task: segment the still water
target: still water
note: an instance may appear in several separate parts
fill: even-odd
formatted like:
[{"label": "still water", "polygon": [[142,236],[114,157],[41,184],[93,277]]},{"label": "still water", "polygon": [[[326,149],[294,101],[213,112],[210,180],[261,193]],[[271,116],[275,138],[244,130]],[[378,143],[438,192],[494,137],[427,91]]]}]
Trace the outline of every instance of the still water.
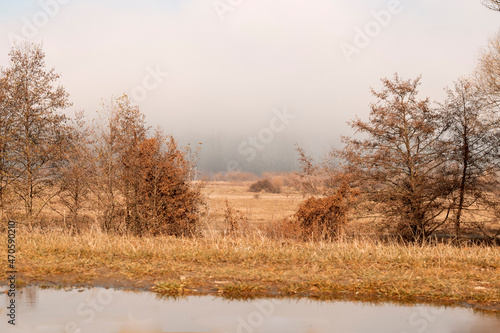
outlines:
[{"label": "still water", "polygon": [[482,314],[466,308],[452,308],[421,306],[399,306],[391,304],[380,305],[354,302],[322,302],[307,300],[267,300],[231,301],[209,296],[174,299],[160,299],[154,294],[146,292],[131,292],[101,288],[64,290],[41,289],[33,286],[19,290],[16,299],[16,326],[8,324],[7,295],[2,293],[0,297],[0,332],[41,333],[134,333],[186,332],[274,333],[321,333],[325,332],[358,333],[500,333],[500,316]]}]

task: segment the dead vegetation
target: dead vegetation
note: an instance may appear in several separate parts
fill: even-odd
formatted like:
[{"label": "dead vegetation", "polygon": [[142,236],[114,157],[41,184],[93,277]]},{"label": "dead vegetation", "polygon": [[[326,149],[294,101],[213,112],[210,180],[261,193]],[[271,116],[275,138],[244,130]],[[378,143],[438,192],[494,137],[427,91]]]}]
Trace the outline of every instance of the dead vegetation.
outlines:
[{"label": "dead vegetation", "polygon": [[336,192],[334,195],[323,198],[310,198],[301,204],[295,216],[301,226],[303,237],[318,240],[330,240],[342,236],[349,217],[349,209],[351,208],[354,194],[345,182]]},{"label": "dead vegetation", "polygon": [[195,160],[190,147],[180,148],[174,138],[163,134],[158,130],[152,133],[146,125],[145,117],[126,95],[103,102],[97,118],[92,125],[87,125],[81,112],[72,122],[62,112],[70,106],[68,95],[62,86],[57,86],[58,76],[53,69],[47,70],[44,63],[45,56],[40,45],[26,43],[14,46],[10,54],[10,67],[1,70],[0,78],[0,220],[14,219],[20,223],[26,223],[30,229],[52,227],[55,220],[73,232],[97,227],[107,232],[159,235],[164,234],[183,236],[196,234],[201,206],[200,183],[193,183]]},{"label": "dead vegetation", "polygon": [[263,191],[269,193],[274,193],[276,194],[281,193],[281,187],[270,180],[268,179],[264,179],[256,182],[251,185],[249,189],[250,192],[254,192],[258,193]]},{"label": "dead vegetation", "polygon": [[[218,181],[207,185],[194,179],[196,174],[190,148],[179,147],[175,139],[158,131],[151,133],[140,110],[124,95],[104,103],[94,124],[88,127],[79,117],[72,123],[59,112],[68,105],[64,89],[50,86],[57,76],[43,68],[43,53],[38,46],[13,51],[11,67],[0,75],[0,199],[2,218],[19,220],[19,275],[25,283],[53,281],[63,284],[97,283],[111,286],[117,280],[129,286],[151,288],[162,295],[182,295],[197,289],[233,297],[257,295],[370,298],[498,305],[500,285],[499,247],[474,244],[475,236],[493,244],[500,233],[497,175],[500,155],[497,145],[499,122],[484,121],[498,106],[498,87],[492,77],[498,73],[494,61],[484,62],[483,75],[488,79],[480,86],[458,85],[441,110],[431,109],[429,99],[417,99],[419,80],[383,79],[383,91],[373,92],[377,99],[368,122],[356,118],[351,124],[355,130],[366,134],[365,139],[345,138],[346,148],[333,153],[325,164],[317,164],[298,146],[300,173],[266,175],[262,180],[247,172],[214,175]],[[22,101],[38,90],[17,86],[17,77],[25,74],[19,66],[25,62],[37,78],[46,75],[45,87],[33,80],[32,87],[48,89],[49,104],[38,103],[22,108]],[[25,117],[36,127],[23,134],[20,126]],[[457,137],[463,138],[458,147],[452,148]],[[482,103],[482,94],[487,94],[489,103]],[[438,234],[444,235],[444,243],[437,239]],[[490,57],[495,57],[493,42]],[[26,135],[37,140],[35,145]],[[465,126],[453,127],[456,122]]]},{"label": "dead vegetation", "polygon": [[[186,238],[173,236],[141,237],[126,235],[107,234],[98,229],[76,235],[54,230],[28,233],[20,229],[17,241],[22,245],[19,249],[18,277],[25,283],[96,284],[113,287],[150,288],[162,294],[171,295],[204,293],[225,294],[265,295],[303,297],[338,298],[428,302],[452,304],[467,304],[480,307],[498,307],[500,298],[500,248],[474,245],[463,247],[447,244],[428,245],[384,243],[368,239],[340,239],[333,242],[292,240],[251,237]],[[0,274],[5,274],[5,266],[1,265]]]},{"label": "dead vegetation", "polygon": [[[383,90],[372,92],[375,98],[368,122],[357,118],[350,123],[353,129],[367,136],[363,139],[344,137],[344,149],[334,151],[321,163],[316,163],[297,145],[300,172],[267,174],[261,179],[246,172],[231,172],[212,175],[217,181],[245,186],[254,194],[242,207],[221,197],[222,207],[215,215],[209,199],[204,201],[201,190],[203,183],[196,181],[196,153],[189,147],[181,148],[171,136],[150,130],[141,111],[126,95],[103,102],[92,125],[86,124],[82,113],[70,121],[61,112],[70,105],[64,88],[54,84],[59,76],[46,69],[41,46],[28,44],[14,47],[11,53],[11,65],[0,74],[0,185],[0,210],[2,220],[15,219],[31,228],[49,229],[58,225],[75,232],[97,227],[109,233],[126,233],[140,236],[155,235],[196,236],[211,228],[231,234],[243,234],[262,225],[275,225],[258,231],[293,236],[298,225],[302,239],[332,240],[352,231],[347,222],[365,219],[367,215],[386,227],[385,231],[409,241],[423,242],[436,233],[453,233],[455,238],[478,233],[493,243],[500,234],[498,183],[500,151],[496,143],[499,135],[497,65],[499,38],[493,40],[482,56],[475,79],[460,79],[440,108],[432,108],[429,98],[419,99],[417,90],[421,79],[404,80],[396,74],[393,79],[382,79]],[[28,86],[18,86],[19,79],[28,82]],[[22,104],[26,98],[34,103],[30,106]],[[360,198],[355,206],[353,192]],[[249,199],[244,194],[237,201]],[[280,206],[287,207],[278,213]]]}]

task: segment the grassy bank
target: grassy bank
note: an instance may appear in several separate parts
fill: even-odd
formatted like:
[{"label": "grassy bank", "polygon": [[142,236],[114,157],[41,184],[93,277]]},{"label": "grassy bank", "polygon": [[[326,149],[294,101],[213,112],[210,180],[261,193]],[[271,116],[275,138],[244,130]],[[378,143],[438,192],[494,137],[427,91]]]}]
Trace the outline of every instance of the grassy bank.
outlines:
[{"label": "grassy bank", "polygon": [[[61,284],[78,285],[82,284],[145,289],[168,295],[212,293],[228,297],[274,296],[313,297],[328,299],[347,299],[454,304],[470,304],[480,308],[491,308],[500,311],[500,248],[476,246],[460,248],[449,245],[426,246],[387,244],[377,244],[372,241],[347,241],[331,243],[282,242],[256,238],[180,239],[170,237],[148,238],[108,235],[96,231],[74,236],[54,232],[30,234],[20,231],[17,236],[18,251],[17,256],[18,276],[24,284]],[[2,265],[2,276],[5,276],[6,266]]]}]

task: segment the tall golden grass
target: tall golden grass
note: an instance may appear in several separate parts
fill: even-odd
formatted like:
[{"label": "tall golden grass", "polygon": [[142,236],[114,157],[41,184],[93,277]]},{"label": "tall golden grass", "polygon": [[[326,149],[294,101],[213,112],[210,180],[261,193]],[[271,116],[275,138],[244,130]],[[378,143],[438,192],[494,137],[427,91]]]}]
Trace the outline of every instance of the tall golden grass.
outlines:
[{"label": "tall golden grass", "polygon": [[[346,240],[341,238],[332,242],[309,242],[269,238],[262,233],[252,233],[248,235],[216,235],[192,238],[180,238],[171,236],[151,237],[106,234],[96,228],[77,235],[59,231],[37,231],[30,233],[20,230],[17,235],[19,276],[23,283],[90,284],[139,288],[155,288],[160,292],[170,293],[174,287],[181,293],[212,292],[222,294],[262,295],[307,296],[333,298],[345,297],[389,300],[457,303],[466,302],[473,304],[500,306],[500,248],[474,245],[461,247],[446,244],[426,245],[384,243],[362,238]],[[0,273],[6,274],[5,264]]]}]

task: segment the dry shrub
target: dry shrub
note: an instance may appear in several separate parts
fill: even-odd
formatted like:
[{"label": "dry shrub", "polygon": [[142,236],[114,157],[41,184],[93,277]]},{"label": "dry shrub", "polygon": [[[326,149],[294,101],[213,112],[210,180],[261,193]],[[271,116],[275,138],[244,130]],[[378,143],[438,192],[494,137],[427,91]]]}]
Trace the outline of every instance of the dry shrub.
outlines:
[{"label": "dry shrub", "polygon": [[277,240],[294,239],[301,239],[303,236],[303,231],[301,226],[297,219],[293,218],[288,218],[284,219],[278,220],[265,225],[263,228],[264,233],[268,238]]},{"label": "dry shrub", "polygon": [[249,225],[248,221],[248,217],[243,213],[235,209],[230,206],[228,201],[226,198],[225,202],[226,208],[224,216],[225,217],[226,229],[227,233],[234,235],[239,235],[241,236],[247,233]]},{"label": "dry shrub", "polygon": [[252,184],[249,189],[250,192],[260,192],[264,191],[268,193],[281,193],[281,187],[277,185],[272,182],[268,179],[263,179],[265,180],[260,180],[255,183]]},{"label": "dry shrub", "polygon": [[355,196],[355,192],[344,182],[337,190],[334,195],[323,198],[317,198],[313,197],[308,199],[300,205],[295,217],[300,224],[304,237],[314,240],[331,240],[341,235],[347,222],[349,210]]}]

